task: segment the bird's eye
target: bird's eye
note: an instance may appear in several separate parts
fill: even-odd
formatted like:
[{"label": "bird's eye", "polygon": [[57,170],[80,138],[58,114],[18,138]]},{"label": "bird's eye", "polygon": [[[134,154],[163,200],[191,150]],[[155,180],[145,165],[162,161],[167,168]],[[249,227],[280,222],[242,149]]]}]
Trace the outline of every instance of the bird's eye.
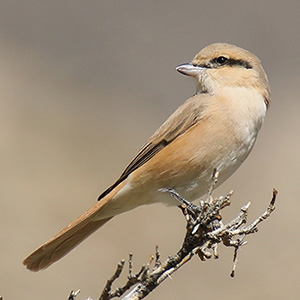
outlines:
[{"label": "bird's eye", "polygon": [[223,56],[218,56],[220,57],[216,58],[216,62],[221,65],[222,65],[226,64],[229,59],[228,58]]}]

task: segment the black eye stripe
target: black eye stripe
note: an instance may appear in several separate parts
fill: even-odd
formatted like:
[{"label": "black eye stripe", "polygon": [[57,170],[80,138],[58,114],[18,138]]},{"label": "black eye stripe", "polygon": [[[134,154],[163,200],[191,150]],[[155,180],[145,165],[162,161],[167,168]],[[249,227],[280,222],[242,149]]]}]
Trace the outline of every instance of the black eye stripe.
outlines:
[{"label": "black eye stripe", "polygon": [[252,69],[252,67],[250,63],[244,60],[241,60],[229,59],[227,63],[230,66],[235,66],[235,65],[243,67],[247,69]]},{"label": "black eye stripe", "polygon": [[227,59],[227,61],[221,65],[217,61],[218,57],[213,59],[207,64],[203,64],[199,65],[196,66],[207,68],[217,68],[223,66],[238,66],[243,67],[247,69],[251,69],[253,68],[250,63],[244,60],[238,59],[230,59],[232,58]]},{"label": "black eye stripe", "polygon": [[[238,59],[234,59],[230,58],[222,65],[235,66],[239,66],[243,67],[247,69],[251,69],[252,67],[249,62],[248,62],[244,60]],[[219,56],[218,58],[214,58],[210,63],[213,65],[215,65],[219,64],[218,62]]]}]

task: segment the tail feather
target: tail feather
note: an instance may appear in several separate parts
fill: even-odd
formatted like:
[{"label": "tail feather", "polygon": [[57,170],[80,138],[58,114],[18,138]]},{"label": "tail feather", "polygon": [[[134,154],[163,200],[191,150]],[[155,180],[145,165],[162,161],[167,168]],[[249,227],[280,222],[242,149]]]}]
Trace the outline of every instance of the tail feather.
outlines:
[{"label": "tail feather", "polygon": [[67,227],[57,235],[37,249],[26,258],[23,263],[29,270],[37,272],[38,271],[46,268],[63,257],[104,224],[112,218],[108,218],[103,220],[84,222],[86,224],[78,224],[78,226],[72,227],[72,224]]},{"label": "tail feather", "polygon": [[42,245],[29,255],[22,263],[31,271],[38,271],[46,268],[67,254],[89,236],[113,217],[114,213],[111,213],[109,217],[101,216],[103,209],[112,199],[125,184],[125,182],[123,182],[91,208],[47,242]]}]

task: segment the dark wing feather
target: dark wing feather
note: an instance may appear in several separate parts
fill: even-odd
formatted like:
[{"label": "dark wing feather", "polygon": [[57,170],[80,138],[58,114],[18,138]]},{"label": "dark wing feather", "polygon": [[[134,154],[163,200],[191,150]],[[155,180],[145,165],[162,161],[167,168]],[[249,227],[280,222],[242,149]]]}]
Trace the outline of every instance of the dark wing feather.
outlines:
[{"label": "dark wing feather", "polygon": [[148,161],[160,151],[191,127],[197,123],[202,117],[203,105],[201,105],[201,95],[196,95],[189,99],[172,114],[167,120],[155,133],[140,150],[135,157],[129,164],[123,172],[118,180],[111,186],[106,190],[99,196],[98,200],[100,200],[108,194],[118,185],[130,175],[134,171]]}]

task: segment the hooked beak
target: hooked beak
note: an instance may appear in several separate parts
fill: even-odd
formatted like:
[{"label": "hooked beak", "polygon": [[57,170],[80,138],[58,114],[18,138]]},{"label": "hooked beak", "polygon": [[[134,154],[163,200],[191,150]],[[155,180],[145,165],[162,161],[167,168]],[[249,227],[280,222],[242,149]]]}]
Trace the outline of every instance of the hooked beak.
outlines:
[{"label": "hooked beak", "polygon": [[205,69],[204,67],[197,66],[190,63],[184,63],[186,64],[182,64],[176,67],[175,70],[179,72],[184,75],[195,77],[198,77],[201,72],[202,74]]}]

